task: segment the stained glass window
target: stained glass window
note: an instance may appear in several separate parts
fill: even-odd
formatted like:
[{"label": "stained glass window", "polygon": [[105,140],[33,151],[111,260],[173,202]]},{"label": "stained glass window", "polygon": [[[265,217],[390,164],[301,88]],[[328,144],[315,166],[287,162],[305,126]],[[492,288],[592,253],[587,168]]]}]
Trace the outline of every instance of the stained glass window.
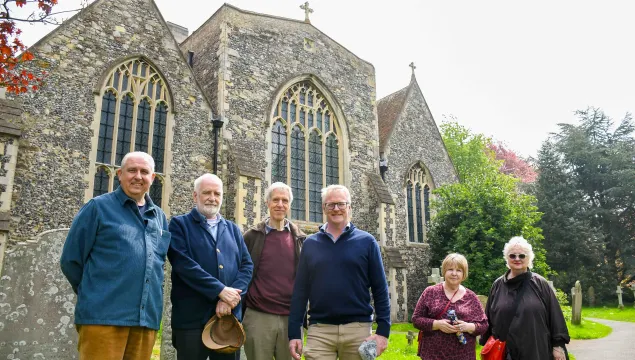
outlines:
[{"label": "stained glass window", "polygon": [[430,222],[430,189],[428,185],[424,185],[424,207],[425,223],[426,227],[428,227]]},{"label": "stained glass window", "polygon": [[306,216],[305,215],[305,188],[306,190],[305,181],[306,177],[305,170],[305,139],[304,134],[299,126],[295,126],[291,135],[291,186],[292,190],[295,195],[292,205],[292,218],[299,220],[305,220]]},{"label": "stained glass window", "polygon": [[[288,182],[293,189],[294,197],[291,212],[292,219],[319,222],[323,221],[320,190],[327,185],[341,183],[340,177],[341,139],[339,134],[331,134],[326,138],[326,128],[334,128],[337,123],[333,110],[320,91],[310,81],[303,81],[292,85],[282,93],[272,112],[271,129],[271,181]],[[329,124],[325,129],[325,116],[328,112]]]},{"label": "stained glass window", "polygon": [[430,219],[430,185],[431,182],[426,169],[420,162],[410,169],[408,176],[408,180],[406,188],[407,196],[408,227],[409,229],[409,241],[422,243],[425,242],[427,230]]},{"label": "stained glass window", "polygon": [[322,145],[320,137],[316,131],[313,131],[310,136],[309,141],[309,220],[315,222],[322,222],[321,196],[321,190],[323,186],[322,177]]},{"label": "stained glass window", "polygon": [[415,238],[413,206],[413,198],[412,200],[413,192],[413,187],[411,182],[408,182],[406,188],[407,204],[408,222],[409,238],[411,242],[416,241]]},{"label": "stained glass window", "polygon": [[415,204],[416,210],[415,214],[417,221],[417,242],[423,242],[424,235],[423,224],[423,219],[421,208],[421,186],[418,182],[415,187]]},{"label": "stained glass window", "polygon": [[95,173],[93,183],[93,196],[97,196],[111,189],[116,190],[119,184],[116,172],[125,154],[131,151],[143,151],[148,153],[155,159],[155,171],[162,180],[151,187],[151,195],[157,205],[161,206],[164,176],[161,174],[164,170],[169,108],[169,94],[164,80],[155,68],[143,59],[136,58],[126,61],[110,71],[102,89],[102,99],[97,110],[100,115],[100,120],[95,160]]}]

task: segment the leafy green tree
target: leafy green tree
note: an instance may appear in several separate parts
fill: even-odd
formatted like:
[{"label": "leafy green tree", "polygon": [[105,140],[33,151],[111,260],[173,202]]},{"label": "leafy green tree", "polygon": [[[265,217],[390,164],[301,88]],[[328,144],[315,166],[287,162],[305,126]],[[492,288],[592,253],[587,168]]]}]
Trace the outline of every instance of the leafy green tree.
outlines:
[{"label": "leafy green tree", "polygon": [[501,162],[495,159],[495,154],[489,147],[491,140],[480,134],[474,134],[464,127],[454,122],[441,124],[441,131],[444,142],[461,180],[459,183],[446,185],[435,190],[436,198],[434,204],[436,215],[432,221],[429,234],[432,253],[431,264],[439,264],[449,252],[459,252],[467,257],[471,275],[465,284],[477,293],[487,294],[493,281],[504,273],[506,267],[502,252],[504,245],[511,237],[521,235],[533,245],[536,256],[533,270],[546,276],[551,271],[545,260],[545,253],[541,243],[543,238],[540,229],[535,226],[541,215],[537,210],[535,197],[518,192],[518,179],[500,172]]}]

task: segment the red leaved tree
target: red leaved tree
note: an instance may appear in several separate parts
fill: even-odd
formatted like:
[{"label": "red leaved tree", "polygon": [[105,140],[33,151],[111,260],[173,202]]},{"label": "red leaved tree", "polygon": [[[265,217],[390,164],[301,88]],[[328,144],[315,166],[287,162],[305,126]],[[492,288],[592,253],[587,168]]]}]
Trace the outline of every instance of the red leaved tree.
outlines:
[{"label": "red leaved tree", "polygon": [[501,143],[497,144],[490,143],[488,146],[495,154],[497,160],[503,160],[500,170],[502,173],[514,176],[520,179],[524,183],[531,183],[535,181],[537,177],[537,174],[533,167],[525,160],[520,157],[513,151],[504,147]]}]

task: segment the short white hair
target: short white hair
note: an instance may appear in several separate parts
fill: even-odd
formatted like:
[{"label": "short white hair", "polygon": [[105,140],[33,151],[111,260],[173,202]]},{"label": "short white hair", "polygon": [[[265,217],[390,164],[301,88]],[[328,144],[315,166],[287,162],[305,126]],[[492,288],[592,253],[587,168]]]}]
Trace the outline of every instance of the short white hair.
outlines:
[{"label": "short white hair", "polygon": [[528,241],[521,236],[515,236],[510,239],[505,245],[503,251],[504,258],[506,262],[506,266],[509,268],[507,261],[508,256],[512,248],[516,247],[520,247],[527,256],[529,261],[528,268],[533,268],[533,261],[535,257],[532,246]]},{"label": "short white hair", "polygon": [[293,200],[293,195],[291,187],[286,184],[282,182],[275,182],[269,186],[265,191],[265,201],[268,202],[271,200],[271,195],[273,191],[279,189],[283,189],[287,191],[289,195],[289,204],[291,204]]},{"label": "short white hair", "polygon": [[139,156],[143,158],[149,165],[151,169],[151,172],[154,173],[155,171],[155,164],[154,159],[150,155],[145,152],[139,151],[133,151],[135,152],[130,152],[125,155],[121,161],[121,168],[124,168],[126,163],[128,159],[135,156]]},{"label": "short white hair", "polygon": [[200,189],[200,185],[203,180],[205,179],[209,179],[211,180],[219,183],[222,191],[223,187],[223,183],[222,181],[217,175],[209,173],[206,173],[197,178],[194,182],[194,192],[198,193]]},{"label": "short white hair", "polygon": [[326,187],[321,190],[321,200],[323,205],[325,202],[326,197],[332,192],[337,191],[341,191],[345,193],[347,201],[350,205],[352,201],[351,199],[351,195],[349,190],[346,186],[337,184],[333,184],[335,185],[330,185]]}]

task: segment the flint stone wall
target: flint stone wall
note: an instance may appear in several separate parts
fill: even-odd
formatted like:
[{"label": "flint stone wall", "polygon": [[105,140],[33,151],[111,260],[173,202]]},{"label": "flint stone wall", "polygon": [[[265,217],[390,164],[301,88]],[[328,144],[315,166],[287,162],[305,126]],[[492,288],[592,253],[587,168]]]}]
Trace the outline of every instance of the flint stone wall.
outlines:
[{"label": "flint stone wall", "polygon": [[74,313],[76,297],[60,270],[59,261],[62,247],[68,231],[63,229],[46,232],[39,236],[37,242],[23,243],[16,246],[5,254],[3,271],[0,280],[0,359],[41,359],[58,360],[77,359],[77,333],[74,327]]}]

